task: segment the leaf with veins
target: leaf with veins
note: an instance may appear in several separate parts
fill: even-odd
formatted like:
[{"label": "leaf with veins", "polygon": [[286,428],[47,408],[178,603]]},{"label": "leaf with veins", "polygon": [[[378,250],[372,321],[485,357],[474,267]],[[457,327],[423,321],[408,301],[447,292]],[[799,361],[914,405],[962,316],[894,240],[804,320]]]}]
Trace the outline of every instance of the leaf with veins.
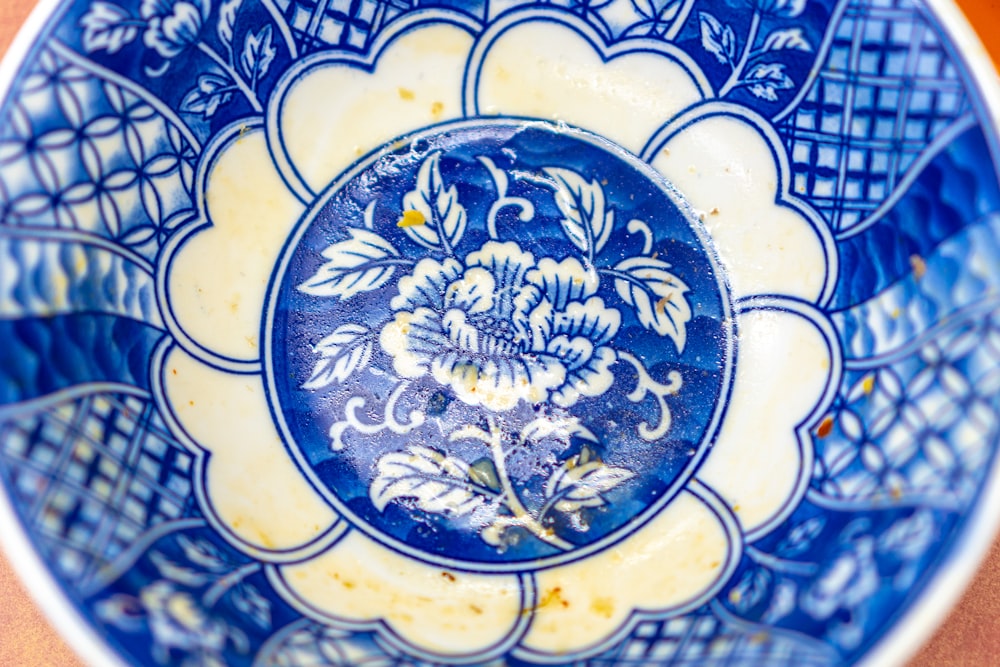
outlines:
[{"label": "leaf with veins", "polygon": [[370,231],[356,228],[347,228],[350,239],[329,246],[321,253],[328,261],[319,267],[315,274],[297,288],[301,291],[313,296],[328,297],[338,297],[345,300],[363,292],[373,291],[387,283],[394,273],[399,261],[399,253],[386,239]]},{"label": "leaf with veins", "polygon": [[571,512],[584,507],[598,507],[606,504],[603,494],[614,489],[635,476],[632,471],[619,467],[609,466],[598,459],[579,464],[579,457],[573,457],[556,470],[546,483],[544,490],[547,499],[556,499],[555,508],[560,511]]},{"label": "leaf with veins", "polygon": [[487,500],[487,494],[472,482],[468,464],[462,460],[419,445],[410,445],[405,451],[390,453],[382,456],[376,464],[377,475],[369,491],[371,502],[380,511],[384,511],[390,502],[408,499],[413,501],[416,507],[425,512],[455,516],[464,516],[470,514]]},{"label": "leaf with veins", "polygon": [[610,236],[614,223],[614,211],[607,209],[604,190],[597,180],[588,181],[575,171],[561,168],[549,167],[542,170],[553,179],[556,203],[563,216],[560,223],[569,240],[582,251],[591,257],[600,252]]}]

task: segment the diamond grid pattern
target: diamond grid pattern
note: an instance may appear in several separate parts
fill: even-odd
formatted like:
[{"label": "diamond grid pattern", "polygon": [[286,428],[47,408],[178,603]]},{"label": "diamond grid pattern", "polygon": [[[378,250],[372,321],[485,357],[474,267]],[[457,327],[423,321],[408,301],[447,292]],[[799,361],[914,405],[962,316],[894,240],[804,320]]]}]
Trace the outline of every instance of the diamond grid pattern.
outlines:
[{"label": "diamond grid pattern", "polygon": [[970,108],[955,67],[950,63],[935,31],[928,25],[909,0],[862,0],[850,3],[837,29],[821,72],[796,111],[778,126],[793,162],[793,191],[806,196],[825,216],[835,231],[845,231],[864,221],[893,190],[906,171],[930,142]]},{"label": "diamond grid pattern", "polygon": [[131,395],[96,394],[29,416],[12,418],[0,424],[0,462],[23,511],[26,523],[35,526],[41,547],[59,574],[70,581],[81,584],[120,553],[148,528],[163,521],[177,518],[184,513],[191,489],[192,458],[170,435],[150,402]]},{"label": "diamond grid pattern", "polygon": [[191,196],[196,153],[175,126],[134,93],[101,78],[51,48],[43,51],[10,99],[7,121],[0,124],[0,168],[5,176],[0,181],[0,224],[80,229],[116,240],[153,258],[166,235],[195,214]]},{"label": "diamond grid pattern", "polygon": [[315,50],[331,45],[350,48],[363,51],[382,27],[402,13],[411,9],[413,3],[409,0],[279,0],[279,5],[289,24],[306,51]]},{"label": "diamond grid pattern", "polygon": [[823,495],[837,500],[914,500],[933,505],[958,506],[969,501],[976,491],[981,471],[1000,432],[997,410],[1000,405],[1000,310],[977,320],[971,319],[920,345],[913,353],[890,365],[852,370],[845,379],[844,388],[829,418],[829,432],[814,438],[817,454],[814,488]]},{"label": "diamond grid pattern", "polygon": [[629,637],[611,652],[587,662],[590,667],[609,667],[620,665],[647,666],[666,662],[677,667],[726,667],[795,664],[804,667],[824,667],[835,664],[831,653],[806,640],[778,634],[741,622],[742,628],[729,624],[713,614],[704,612],[670,620],[641,623]]}]

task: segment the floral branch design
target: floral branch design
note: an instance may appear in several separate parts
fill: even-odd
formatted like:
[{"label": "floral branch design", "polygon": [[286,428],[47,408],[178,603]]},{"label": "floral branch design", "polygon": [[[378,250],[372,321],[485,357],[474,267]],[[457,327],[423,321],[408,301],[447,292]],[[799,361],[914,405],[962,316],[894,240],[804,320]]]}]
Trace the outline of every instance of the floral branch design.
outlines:
[{"label": "floral branch design", "polygon": [[[395,502],[410,510],[464,519],[479,527],[483,541],[500,549],[522,532],[562,551],[575,546],[556,530],[568,524],[584,528],[583,510],[608,505],[607,494],[635,477],[633,470],[604,462],[597,453],[601,444],[593,432],[563,413],[583,400],[601,396],[613,386],[618,361],[633,367],[636,386],[625,398],[637,404],[652,398],[660,418],[637,425],[637,436],[652,443],[667,435],[672,421],[667,399],[682,388],[681,374],[671,371],[665,384],[654,380],[640,358],[612,346],[623,319],[621,307],[633,309],[638,324],[684,350],[691,313],[687,287],[652,250],[652,231],[647,223],[635,219],[625,226],[630,234],[641,234],[643,253],[605,264],[603,256],[617,217],[600,182],[561,167],[543,167],[535,173],[512,172],[513,176],[550,192],[559,214],[558,226],[574,251],[564,258],[536,257],[514,241],[503,241],[498,228],[498,211],[516,207],[518,221],[531,222],[537,210],[530,200],[510,195],[511,177],[486,156],[477,159],[492,178],[496,197],[485,218],[489,239],[470,250],[463,244],[470,219],[456,188],[443,177],[440,152],[428,154],[418,166],[413,189],[405,193],[395,229],[426,252],[418,262],[403,253],[375,223],[373,205],[366,207],[362,226],[346,227],[346,237],[322,250],[324,261],[297,289],[307,295],[344,301],[395,283],[388,319],[377,324],[342,323],[313,346],[318,359],[302,388],[315,392],[344,382],[369,366],[377,350],[390,360],[395,385],[383,407],[370,406],[358,395],[347,400],[343,417],[329,428],[333,451],[349,447],[348,432],[370,435],[385,431],[404,436],[425,424],[427,414],[417,408],[398,414],[411,383],[428,378],[484,420],[444,433],[447,443],[466,443],[461,450],[482,453],[476,461],[414,442],[377,459],[368,497],[379,512]],[[528,499],[522,492],[526,481],[511,471],[511,457],[529,448],[553,452],[546,465],[527,474],[544,474],[543,486]],[[555,411],[521,424],[517,406],[553,404]],[[609,304],[598,293],[603,280],[610,280],[620,304]],[[370,422],[380,409],[382,422]]]},{"label": "floral branch design", "polygon": [[[211,8],[209,0],[143,0],[137,18],[115,3],[96,0],[80,20],[83,47],[86,52],[105,51],[110,54],[116,53],[142,35],[142,44],[157,53],[162,60],[159,67],[146,67],[148,76],[161,76],[167,72],[173,60],[183,53],[192,50],[202,54],[216,67],[215,71],[199,73],[196,85],[185,94],[179,110],[209,119],[236,95],[241,95],[257,114],[264,113],[258,85],[269,73],[277,55],[272,23],[268,23],[255,30],[247,30],[239,49],[236,43],[237,27],[244,0],[225,0],[219,7],[214,39],[222,46],[222,52],[210,44],[205,34]],[[264,0],[263,4],[282,38],[290,55],[294,57],[297,50],[289,28],[280,11],[271,0]]]},{"label": "floral branch design", "polygon": [[[229,558],[210,541],[178,534],[174,540],[179,552],[168,556],[163,550],[151,550],[146,557],[160,577],[140,588],[136,595],[118,593],[97,602],[96,612],[104,621],[128,632],[148,632],[152,639],[151,651],[153,659],[160,664],[176,664],[176,655],[188,658],[183,663],[220,667],[227,663],[226,654],[229,648],[241,655],[250,653],[250,642],[246,632],[232,624],[233,613],[248,620],[259,630],[270,631],[272,624],[271,603],[247,578],[261,571],[262,564],[253,560],[242,564]],[[229,609],[219,613],[214,610],[224,601]]]},{"label": "floral branch design", "polygon": [[769,53],[785,50],[812,52],[813,46],[798,26],[776,29],[769,33],[758,46],[760,31],[765,20],[778,20],[796,18],[805,10],[807,0],[752,0],[753,11],[742,48],[731,24],[725,24],[709,12],[699,12],[701,46],[731,71],[718,91],[718,97],[725,97],[735,90],[743,88],[756,97],[771,102],[779,101],[778,91],[794,89],[795,84],[785,71],[787,66],[783,63],[766,61],[762,58]]}]

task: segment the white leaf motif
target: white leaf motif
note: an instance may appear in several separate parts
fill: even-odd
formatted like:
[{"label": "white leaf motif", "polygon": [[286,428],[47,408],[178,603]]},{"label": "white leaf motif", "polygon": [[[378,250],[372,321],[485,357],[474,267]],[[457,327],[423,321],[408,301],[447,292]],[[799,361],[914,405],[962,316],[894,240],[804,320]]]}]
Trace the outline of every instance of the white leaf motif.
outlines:
[{"label": "white leaf motif", "polygon": [[736,38],[731,26],[727,24],[725,26],[711,14],[704,12],[699,12],[701,43],[704,49],[713,54],[719,63],[733,65],[736,48]]},{"label": "white leaf motif", "polygon": [[400,261],[398,251],[385,239],[370,231],[354,228],[347,228],[351,239],[330,245],[321,254],[329,261],[319,267],[314,275],[298,287],[300,291],[315,296],[347,299],[360,293],[378,289],[390,279]]},{"label": "white leaf motif", "polygon": [[547,499],[559,498],[554,506],[560,511],[569,512],[585,507],[598,507],[607,503],[602,495],[634,477],[634,473],[624,468],[609,466],[597,460],[577,465],[570,465],[576,462],[575,457],[556,470],[545,484],[545,495]]},{"label": "white leaf motif", "polygon": [[602,186],[595,180],[588,183],[580,174],[568,169],[549,167],[542,170],[554,180],[556,203],[563,217],[560,223],[569,240],[582,251],[591,256],[600,252],[610,236],[614,220],[614,212],[606,209],[605,195]]},{"label": "white leaf motif", "polygon": [[803,36],[801,28],[796,27],[783,30],[778,30],[771,32],[765,40],[762,51],[788,50],[799,50],[810,53],[813,49],[809,41]]},{"label": "white leaf motif", "polygon": [[315,351],[322,357],[316,364],[309,380],[304,384],[302,388],[314,390],[345,380],[355,372],[365,367],[371,359],[373,348],[373,338],[370,331],[364,327],[354,324],[345,324],[336,329],[317,344]]},{"label": "white leaf motif", "polygon": [[464,234],[467,221],[466,209],[460,204],[456,187],[446,188],[440,172],[440,152],[435,152],[428,156],[421,165],[417,175],[416,188],[404,196],[403,201],[404,210],[419,212],[423,218],[423,224],[407,225],[402,228],[413,240],[427,248],[450,250],[458,244]]},{"label": "white leaf motif", "polygon": [[616,271],[625,275],[615,280],[616,290],[623,300],[634,307],[640,322],[643,326],[673,340],[679,352],[683,352],[686,342],[686,326],[692,316],[690,305],[685,295],[689,290],[686,284],[669,271],[670,264],[650,257],[633,257],[624,260],[615,267]]},{"label": "white leaf motif", "polygon": [[134,40],[139,33],[138,23],[121,7],[112,3],[98,1],[92,3],[88,11],[80,20],[80,25],[83,29],[82,44],[85,52],[89,53],[100,50],[104,50],[111,54],[117,53],[121,48]]},{"label": "white leaf motif", "polygon": [[272,29],[270,23],[261,29],[256,35],[249,33],[246,38],[240,61],[242,68],[253,84],[264,77],[276,55],[276,51],[272,42]]},{"label": "white leaf motif", "polygon": [[778,100],[776,90],[781,90],[794,88],[794,83],[785,72],[785,65],[780,63],[763,63],[755,66],[746,76],[741,83],[748,86],[751,93],[757,97],[773,102]]},{"label": "white leaf motif", "polygon": [[243,0],[227,0],[220,5],[217,32],[220,39],[228,48],[233,44],[235,19]]},{"label": "white leaf motif", "polygon": [[431,513],[463,516],[471,513],[487,499],[471,482],[469,466],[462,460],[419,445],[411,445],[407,450],[383,455],[376,464],[377,475],[369,491],[371,501],[379,511],[383,511],[390,502],[405,499],[412,499],[420,510]]},{"label": "white leaf motif", "polygon": [[567,442],[574,436],[597,443],[598,439],[592,432],[580,423],[578,418],[554,415],[534,419],[523,427],[520,434],[521,443],[540,442],[545,439],[550,438]]}]

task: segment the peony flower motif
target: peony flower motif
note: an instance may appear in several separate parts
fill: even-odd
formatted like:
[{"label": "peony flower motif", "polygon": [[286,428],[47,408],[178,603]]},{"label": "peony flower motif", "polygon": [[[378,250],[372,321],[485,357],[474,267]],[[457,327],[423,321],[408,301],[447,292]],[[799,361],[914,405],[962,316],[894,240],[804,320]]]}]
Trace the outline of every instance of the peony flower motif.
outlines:
[{"label": "peony flower motif", "polygon": [[588,273],[577,259],[570,257],[558,263],[545,257],[536,266],[533,254],[522,251],[516,243],[489,242],[466,258],[464,268],[457,260],[421,260],[412,275],[400,280],[400,294],[391,301],[395,318],[382,329],[379,342],[392,358],[397,372],[403,378],[418,378],[430,373],[440,384],[450,387],[461,401],[496,411],[510,410],[521,400],[532,404],[551,400],[562,408],[574,405],[581,395],[600,396],[614,379],[608,368],[615,359],[615,351],[604,345],[615,336],[620,324],[620,312],[606,307],[596,292],[596,276]]},{"label": "peony flower motif", "polygon": [[[767,120],[744,108],[713,99],[709,82],[689,57],[671,44],[606,45],[601,35],[569,13],[551,8],[508,12],[485,29],[459,14],[411,14],[397,20],[375,42],[369,60],[332,55],[309,58],[285,75],[268,108],[266,122],[241,124],[214,142],[201,173],[205,220],[172,236],[160,266],[161,306],[171,334],[157,358],[157,399],[173,430],[198,456],[199,497],[214,527],[239,550],[269,564],[269,580],[289,603],[314,620],[345,630],[373,632],[411,656],[432,661],[484,662],[508,654],[530,660],[569,662],[602,653],[644,619],[681,615],[715,597],[735,571],[745,543],[760,539],[789,516],[805,493],[813,459],[809,432],[826,411],[839,380],[840,358],[832,329],[818,308],[829,298],[836,272],[832,236],[817,215],[790,193],[787,154]],[[661,505],[634,522],[613,548],[569,549],[537,566],[489,567],[390,548],[358,517],[338,509],[285,434],[262,352],[275,325],[267,287],[292,238],[316,211],[320,195],[357,174],[357,158],[403,135],[448,121],[475,123],[492,116],[556,120],[602,136],[659,172],[703,221],[699,227],[724,273],[738,337],[725,412]],[[606,240],[604,225],[563,224],[578,254],[544,258],[517,242],[474,239],[460,252],[447,240],[468,221],[455,215],[450,226],[425,224],[403,232],[428,253],[409,258],[384,237],[367,245],[379,261],[350,269],[372,284],[399,286],[387,303],[341,306],[385,314],[372,338],[361,337],[344,368],[381,354],[396,375],[445,386],[464,408],[514,414],[535,398],[575,410],[620,390],[611,365],[626,367],[623,309],[598,296],[588,279],[589,253]],[[408,482],[404,470],[426,469],[445,481],[473,479],[486,499],[503,488],[499,466],[487,470],[419,442],[382,460],[396,472],[394,490]],[[554,505],[596,506],[609,469],[582,453],[550,483]],[[391,409],[382,423],[367,415],[359,427],[405,437],[430,417]],[[512,183],[497,182],[502,202],[530,218]],[[620,220],[614,233],[642,249],[643,228]],[[441,188],[419,217],[427,222],[450,196]],[[488,503],[455,493],[466,504],[472,521]],[[641,327],[664,329],[651,304]],[[648,263],[623,267],[643,277],[661,269]],[[345,244],[377,236],[357,225]],[[622,302],[637,308],[638,294],[616,288]],[[444,502],[451,496],[422,497],[421,503]],[[498,256],[515,259],[500,270]]]},{"label": "peony flower motif", "polygon": [[210,12],[210,0],[143,0],[140,10],[140,16],[147,21],[147,27],[142,38],[146,46],[155,49],[164,59],[171,59],[187,48],[197,43],[202,27]]}]

